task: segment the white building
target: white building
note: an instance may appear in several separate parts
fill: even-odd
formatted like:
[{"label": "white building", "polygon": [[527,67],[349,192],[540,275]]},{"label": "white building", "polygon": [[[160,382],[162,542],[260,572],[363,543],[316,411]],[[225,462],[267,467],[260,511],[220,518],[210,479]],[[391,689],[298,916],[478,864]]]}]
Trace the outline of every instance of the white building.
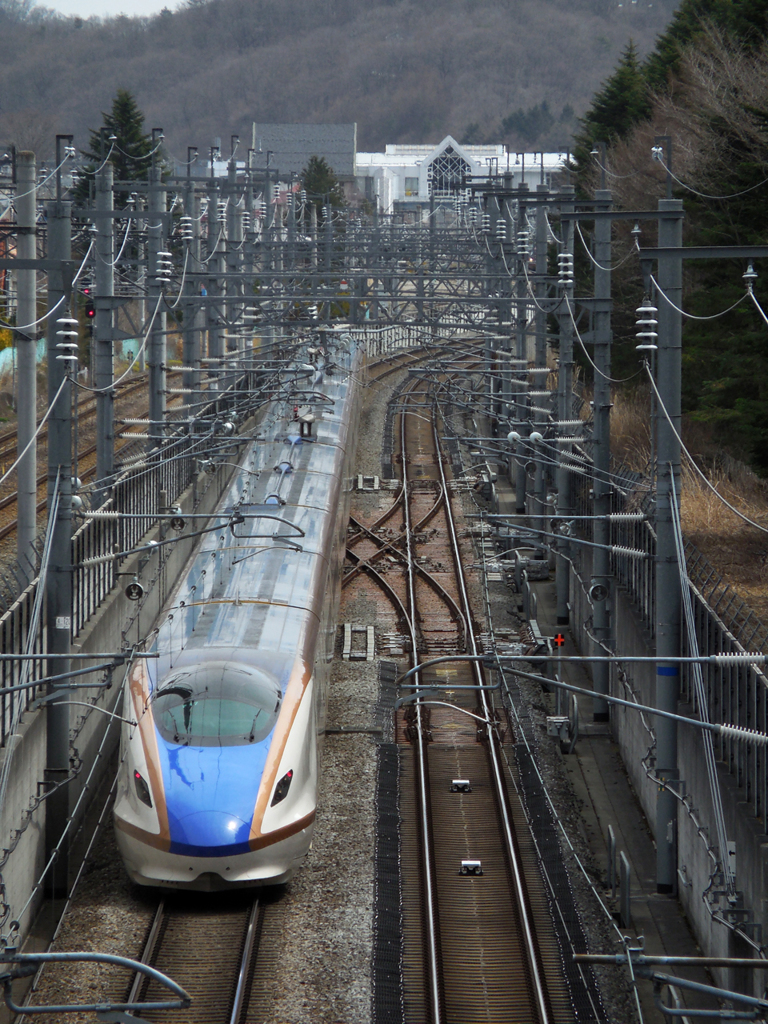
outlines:
[{"label": "white building", "polygon": [[540,182],[550,184],[552,176],[563,169],[565,154],[510,154],[503,145],[461,145],[448,135],[438,146],[389,144],[384,153],[356,153],[356,176],[359,189],[372,203],[375,199],[381,212],[386,214],[416,210],[429,204],[431,195],[438,201],[454,201],[456,188],[461,186],[466,177],[509,172],[512,188],[525,181],[533,191]]}]

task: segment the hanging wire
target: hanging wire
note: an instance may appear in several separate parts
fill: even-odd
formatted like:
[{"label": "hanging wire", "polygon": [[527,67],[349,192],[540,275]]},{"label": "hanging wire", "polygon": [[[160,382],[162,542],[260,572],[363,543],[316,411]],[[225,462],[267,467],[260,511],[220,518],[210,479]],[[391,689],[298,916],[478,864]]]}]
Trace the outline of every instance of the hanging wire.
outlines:
[{"label": "hanging wire", "polygon": [[664,292],[652,274],[650,279],[656,290],[670,307],[674,309],[686,318],[698,321],[708,321],[717,319],[727,314],[739,306],[749,296],[749,290],[745,291],[744,295],[739,298],[736,302],[726,309],[713,315],[703,316],[699,316],[688,313],[674,303]]},{"label": "hanging wire", "polygon": [[[42,316],[34,322],[24,325],[19,326],[8,323],[0,319],[0,327],[6,328],[14,331],[21,332],[35,327],[46,320],[60,307],[67,297],[66,295],[62,295],[55,305]],[[72,284],[73,289],[77,282],[89,258],[95,244],[93,238],[78,270],[73,279]]]},{"label": "hanging wire", "polygon": [[668,174],[682,187],[688,191],[704,199],[720,201],[721,200],[728,200],[748,194],[768,183],[768,177],[757,184],[746,189],[729,195],[721,196],[710,195],[703,193],[688,185],[675,175],[672,171],[665,163],[660,153],[652,157],[658,161]]},{"label": "hanging wire", "polygon": [[698,466],[693,457],[684,444],[663,402],[647,362],[644,366],[659,405],[683,452],[688,459],[691,466],[709,489],[719,500],[744,522],[767,534],[768,529],[751,519],[736,508],[717,490]]},{"label": "hanging wire", "polygon": [[182,276],[178,296],[174,303],[168,307],[170,309],[175,309],[179,304],[182,298],[190,252],[190,248],[188,245],[186,248]]},{"label": "hanging wire", "polygon": [[[699,729],[704,745],[705,759],[720,853],[719,861],[728,893],[735,893],[735,880],[728,851],[727,836],[714,750],[713,732]],[[687,632],[688,651],[691,656],[698,659],[700,654],[691,597],[690,582],[688,577],[682,528],[674,473],[670,463],[669,468],[672,497],[671,507],[675,545],[681,584],[681,592]],[[699,716],[702,722],[710,722],[700,660],[691,664],[698,705]]]},{"label": "hanging wire", "polygon": [[566,294],[565,300],[577,339],[587,359],[594,369],[602,378],[611,383],[619,384],[627,382],[634,379],[642,373],[642,368],[627,378],[616,379],[609,376],[599,369],[590,356],[578,329],[569,298]]},{"label": "hanging wire", "polygon": [[637,255],[639,251],[639,246],[636,240],[626,255],[619,262],[612,266],[607,267],[599,264],[593,256],[583,235],[578,220],[575,225],[576,229],[585,251],[590,260],[597,269],[609,272],[616,270],[622,266],[632,257]]},{"label": "hanging wire", "polygon": [[39,435],[44,425],[51,414],[68,378],[66,376],[61,382],[55,395],[51,401],[45,413],[32,436],[9,469],[0,478],[0,486],[4,483],[19,464],[36,439]]},{"label": "hanging wire", "polygon": [[[32,666],[35,642],[37,642],[46,590],[46,579],[48,571],[55,527],[56,527],[60,500],[60,486],[61,468],[59,466],[53,488],[46,532],[32,613],[28,626],[24,652],[25,656],[20,671],[19,679],[21,684],[26,684]],[[4,810],[14,751],[18,748],[18,744],[9,744],[0,774],[0,810]],[[13,712],[9,736],[16,733],[25,704],[24,700],[20,697]]]},{"label": "hanging wire", "polygon": [[86,169],[81,172],[85,175],[94,176],[100,172],[106,165],[109,161],[116,144],[116,140],[113,140],[109,151],[100,166],[91,171]]}]

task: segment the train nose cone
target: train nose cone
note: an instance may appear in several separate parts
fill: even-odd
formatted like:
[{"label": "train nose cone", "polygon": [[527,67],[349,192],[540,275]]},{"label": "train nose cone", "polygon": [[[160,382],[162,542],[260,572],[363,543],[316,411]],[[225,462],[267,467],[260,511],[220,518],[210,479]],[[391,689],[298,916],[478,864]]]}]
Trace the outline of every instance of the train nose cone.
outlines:
[{"label": "train nose cone", "polygon": [[178,819],[172,824],[172,850],[198,856],[222,856],[247,851],[250,831],[250,824],[239,817],[219,810],[193,812]]}]

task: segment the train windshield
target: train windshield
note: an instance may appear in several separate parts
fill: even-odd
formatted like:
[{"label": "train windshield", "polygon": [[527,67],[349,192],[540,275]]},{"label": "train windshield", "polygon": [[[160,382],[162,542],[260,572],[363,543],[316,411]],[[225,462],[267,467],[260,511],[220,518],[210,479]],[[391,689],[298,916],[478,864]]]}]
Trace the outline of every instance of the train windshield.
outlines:
[{"label": "train windshield", "polygon": [[163,738],[172,743],[195,746],[229,746],[255,743],[267,738],[275,723],[281,703],[281,692],[275,680],[264,672],[236,662],[218,661],[201,663],[195,666],[181,669],[164,679],[153,695],[152,704],[155,723]]}]

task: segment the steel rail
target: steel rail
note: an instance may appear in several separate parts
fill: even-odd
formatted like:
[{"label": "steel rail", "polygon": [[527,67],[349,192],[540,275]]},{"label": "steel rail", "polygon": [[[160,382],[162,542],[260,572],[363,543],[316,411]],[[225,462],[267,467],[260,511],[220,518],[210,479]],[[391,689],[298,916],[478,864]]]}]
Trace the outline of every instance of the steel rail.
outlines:
[{"label": "steel rail", "polygon": [[[551,1024],[551,1017],[539,963],[538,949],[527,905],[522,867],[518,856],[504,788],[504,777],[498,749],[498,732],[493,726],[488,726],[488,748],[492,766],[494,781],[514,887],[524,934],[525,945],[540,1024]],[[455,563],[457,584],[469,627],[467,631],[467,644],[470,654],[478,656],[478,649],[471,623],[471,608],[463,571],[457,534],[450,501],[446,501],[447,519]],[[438,434],[436,416],[432,423],[437,462],[441,480],[448,494],[448,485],[440,452],[440,439]],[[485,692],[480,688],[479,696],[484,716],[490,723],[492,710]],[[477,687],[483,687],[482,667],[476,660],[472,664]]]},{"label": "steel rail", "polygon": [[[399,550],[395,545],[407,538],[405,532],[393,541],[387,542],[371,534],[369,538],[380,545],[379,549],[367,559],[357,557],[356,565],[346,573],[343,580],[345,585],[389,551],[402,562],[411,566],[416,572],[449,608],[453,619],[462,624],[465,632],[469,631],[470,625],[465,614],[453,598],[437,579],[422,566],[417,563],[412,563],[407,554]],[[412,533],[416,532],[425,522],[430,520],[443,504],[440,498],[436,504],[413,528]],[[367,528],[361,527],[365,531],[370,533]]]},{"label": "steel rail", "polygon": [[[407,610],[396,592],[382,575],[371,564],[363,564],[363,571],[369,574],[385,593],[396,610],[399,616],[401,623],[405,626],[409,625],[410,618]],[[347,556],[353,560],[362,561],[356,554],[347,548]],[[352,574],[348,574],[342,581],[342,588],[349,582]]]},{"label": "steel rail", "polygon": [[[416,718],[417,736],[415,745],[418,770],[417,777],[417,790],[422,840],[422,868],[426,907],[427,968],[429,993],[432,1010],[432,1024],[441,1024],[443,1017],[442,975],[438,951],[438,931],[432,836],[429,811],[427,753],[424,739],[426,711],[422,702],[417,700],[414,706]],[[407,560],[407,581],[409,608],[408,628],[411,636],[412,658],[418,661],[418,649],[415,623],[416,611],[414,557],[408,496],[409,485],[407,468],[405,431],[408,413],[406,407],[400,413],[403,491],[405,495],[404,510]],[[421,684],[418,672],[414,680],[417,687]]]},{"label": "steel rail", "polygon": [[[140,959],[141,964],[149,964],[157,947],[159,935],[165,916],[165,899],[160,899]],[[137,972],[134,977],[128,997],[127,1002],[132,1003],[138,1002],[140,990],[145,976]]]},{"label": "steel rail", "polygon": [[229,1024],[240,1024],[241,1017],[247,986],[251,973],[251,961],[257,938],[257,928],[260,909],[260,903],[258,899],[254,899],[247,925],[237,982],[233,999],[233,1003],[229,1018]]}]

